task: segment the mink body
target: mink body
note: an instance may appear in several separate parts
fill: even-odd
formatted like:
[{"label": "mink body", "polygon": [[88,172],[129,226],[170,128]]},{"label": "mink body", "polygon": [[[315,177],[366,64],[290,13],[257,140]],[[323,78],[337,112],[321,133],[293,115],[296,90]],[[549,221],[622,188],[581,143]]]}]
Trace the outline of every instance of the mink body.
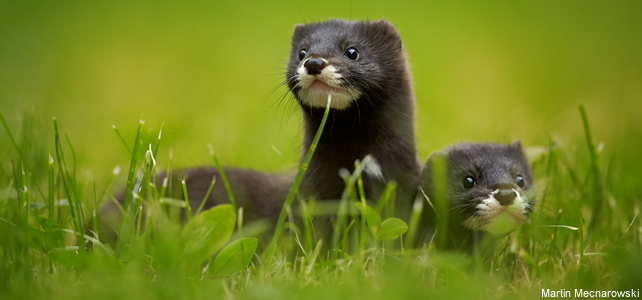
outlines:
[{"label": "mink body", "polygon": [[391,23],[381,19],[374,22],[332,20],[324,22],[296,26],[293,37],[286,78],[291,90],[301,107],[304,124],[304,154],[309,148],[321,122],[328,94],[332,95],[332,108],[322,135],[302,184],[302,190],[306,196],[321,199],[339,199],[346,185],[338,173],[341,167],[353,172],[355,160],[362,159],[369,154],[374,159],[363,174],[366,199],[377,201],[386,183],[394,180],[397,184],[397,203],[401,214],[407,213],[416,193],[421,167],[417,158],[415,142],[415,102],[407,60],[399,34]]}]

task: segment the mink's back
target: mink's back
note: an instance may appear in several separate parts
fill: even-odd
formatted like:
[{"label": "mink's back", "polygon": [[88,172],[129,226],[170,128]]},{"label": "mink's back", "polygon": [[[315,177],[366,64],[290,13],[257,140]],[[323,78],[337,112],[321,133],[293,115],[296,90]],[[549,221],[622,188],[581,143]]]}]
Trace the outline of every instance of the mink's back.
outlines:
[{"label": "mink's back", "polygon": [[[281,209],[293,180],[293,176],[285,174],[269,174],[247,169],[223,168],[238,207],[243,207],[244,220],[249,222],[262,219],[266,219],[273,222],[278,219]],[[192,212],[196,212],[207,192],[214,177],[216,177],[216,182],[204,205],[203,211],[217,205],[231,203],[223,181],[218,170],[213,167],[200,167],[196,168],[174,170],[168,182],[168,189],[165,197],[184,200],[181,180],[185,179]],[[110,201],[100,209],[98,220],[99,235],[102,241],[115,246],[121,213],[114,202]],[[159,190],[168,173],[161,173],[156,176],[156,180]],[[116,197],[119,203],[123,204],[125,192],[121,191]]]}]

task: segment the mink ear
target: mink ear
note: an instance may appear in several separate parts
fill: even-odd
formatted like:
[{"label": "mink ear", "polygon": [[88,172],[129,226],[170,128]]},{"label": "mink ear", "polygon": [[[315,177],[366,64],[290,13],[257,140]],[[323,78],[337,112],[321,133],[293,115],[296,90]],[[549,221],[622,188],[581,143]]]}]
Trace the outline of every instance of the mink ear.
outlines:
[{"label": "mink ear", "polygon": [[[304,37],[306,25],[304,24],[295,24],[292,36],[292,48],[300,46],[298,44],[300,40]],[[294,53],[298,53],[298,49],[297,51]]]},{"label": "mink ear", "polygon": [[428,169],[430,169],[436,160],[445,160],[447,155],[442,151],[434,151],[436,152],[432,152],[427,159],[424,165],[424,171],[426,171]]},{"label": "mink ear", "polygon": [[402,47],[402,43],[401,38],[398,32],[392,23],[382,18],[371,23],[378,31],[382,33],[382,36],[384,36],[386,40],[398,41],[398,47],[400,48]]},{"label": "mink ear", "polygon": [[516,140],[510,144],[509,147],[516,150],[522,151],[522,148],[520,140]]},{"label": "mink ear", "polygon": [[293,36],[292,34],[293,40],[294,41],[298,40],[304,37],[306,33],[308,31],[309,31],[308,25],[299,23],[294,25]]},{"label": "mink ear", "polygon": [[440,151],[436,151],[431,153],[427,159],[422,170],[421,180],[420,181],[420,185],[428,195],[430,197],[432,196],[432,192],[433,178],[434,177],[433,170],[435,164],[439,165],[438,161],[445,161],[447,158],[447,153]]},{"label": "mink ear", "polygon": [[378,20],[372,21],[372,24],[376,26],[381,26],[381,28],[388,28],[388,29],[396,32],[396,30],[393,24],[387,20],[383,18]]},{"label": "mink ear", "polygon": [[294,35],[298,34],[296,33],[302,30],[301,29],[306,25],[304,24],[295,24],[294,27]]},{"label": "mink ear", "polygon": [[431,153],[428,158],[427,161],[434,161],[436,159],[442,159],[446,157],[446,154],[442,151],[435,151]]}]

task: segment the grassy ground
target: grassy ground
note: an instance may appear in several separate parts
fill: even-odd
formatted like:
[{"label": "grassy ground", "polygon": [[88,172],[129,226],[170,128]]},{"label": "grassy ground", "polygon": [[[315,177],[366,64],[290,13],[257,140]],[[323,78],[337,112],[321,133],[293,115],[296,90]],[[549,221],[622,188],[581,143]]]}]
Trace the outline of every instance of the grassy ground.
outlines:
[{"label": "grassy ground", "polygon": [[[0,110],[5,120],[0,138],[0,294],[5,298],[220,298],[400,298],[404,297],[539,298],[543,289],[639,290],[642,267],[639,156],[642,137],[642,40],[641,8],[639,2],[492,3],[326,2],[322,5],[291,1],[241,4],[221,2],[187,4],[111,2],[106,4],[5,1],[0,6]],[[206,146],[210,142],[221,164],[275,172],[296,172],[300,147],[300,118],[295,104],[280,85],[293,23],[331,18],[388,19],[399,29],[411,61],[417,99],[417,139],[421,158],[447,145],[465,140],[508,142],[519,138],[527,148],[537,181],[538,204],[530,225],[502,240],[490,264],[431,248],[401,248],[399,237],[385,242],[355,221],[345,241],[347,252],[315,252],[318,243],[300,228],[296,235],[287,225],[273,256],[261,246],[252,257],[254,225],[235,222],[236,210],[224,207],[195,216],[192,224],[221,228],[204,243],[188,247],[187,240],[197,240],[199,226],[179,227],[176,221],[158,214],[151,231],[136,232],[137,223],[123,223],[129,241],[112,250],[94,246],[92,253],[77,249],[73,232],[82,232],[90,224],[95,203],[106,200],[102,191],[115,192],[127,186],[145,185],[145,174],[161,169],[214,164]],[[241,242],[209,259],[228,239]],[[149,165],[148,144],[152,144],[156,166]],[[156,203],[162,195],[152,195],[147,201]],[[226,224],[211,224],[211,220],[228,220]],[[164,122],[161,141],[157,134]]]}]

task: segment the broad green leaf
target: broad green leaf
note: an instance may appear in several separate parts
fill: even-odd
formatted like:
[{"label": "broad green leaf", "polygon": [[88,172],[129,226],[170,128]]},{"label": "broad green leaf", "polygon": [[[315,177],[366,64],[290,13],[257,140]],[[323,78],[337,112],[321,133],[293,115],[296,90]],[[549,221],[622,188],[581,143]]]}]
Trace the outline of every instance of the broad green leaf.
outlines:
[{"label": "broad green leaf", "polygon": [[388,218],[382,222],[378,232],[377,233],[377,238],[380,240],[390,240],[398,238],[399,236],[403,234],[407,231],[408,227],[406,223],[400,219],[396,218]]},{"label": "broad green leaf", "polygon": [[63,239],[62,233],[56,221],[42,216],[37,217],[37,221],[41,227],[44,231],[44,241],[45,251],[48,251],[58,245],[59,241],[62,241]]},{"label": "broad green leaf", "polygon": [[26,244],[37,250],[41,251],[46,252],[47,250],[45,239],[45,233],[41,230],[37,228],[26,225],[28,226],[24,226],[25,231],[22,232],[23,234],[22,238],[26,239]]},{"label": "broad green leaf", "polygon": [[60,229],[56,221],[42,216],[38,216],[37,219],[38,224],[42,227],[42,229],[46,231],[49,230],[55,230]]},{"label": "broad green leaf", "polygon": [[236,240],[234,241],[221,250],[221,251],[217,256],[214,262],[214,270],[217,275],[222,276],[229,276],[237,272],[244,270],[249,264],[256,250],[258,243],[257,238],[252,237]]},{"label": "broad green leaf", "polygon": [[187,260],[198,263],[209,258],[224,246],[230,238],[233,232],[236,220],[235,212],[232,205],[226,204],[216,206],[194,217],[185,227],[182,232],[181,237],[184,253]]},{"label": "broad green leaf", "polygon": [[381,225],[381,218],[380,216],[374,209],[367,205],[364,211],[362,203],[355,203],[354,206],[360,210],[363,217],[365,217],[367,223],[370,230],[373,234],[376,234],[378,230]]}]

